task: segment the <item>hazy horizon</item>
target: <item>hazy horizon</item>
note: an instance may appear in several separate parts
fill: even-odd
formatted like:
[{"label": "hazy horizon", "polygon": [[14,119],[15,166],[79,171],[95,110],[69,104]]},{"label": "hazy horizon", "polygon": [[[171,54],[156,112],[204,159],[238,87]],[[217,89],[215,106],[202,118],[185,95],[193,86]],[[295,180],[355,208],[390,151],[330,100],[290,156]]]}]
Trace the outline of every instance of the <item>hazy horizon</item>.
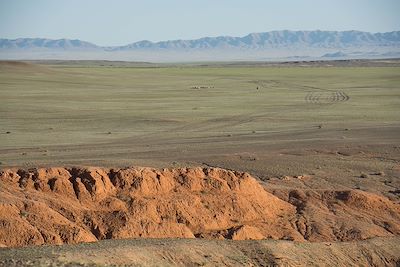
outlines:
[{"label": "hazy horizon", "polygon": [[178,39],[168,39],[152,41],[145,39],[141,40],[137,40],[133,42],[128,42],[124,44],[118,45],[106,46],[108,45],[100,45],[94,42],[88,41],[84,39],[70,38],[66,37],[60,38],[55,38],[33,37],[28,37],[8,38],[4,38],[0,36],[0,39],[12,40],[25,39],[37,39],[60,40],[68,40],[72,41],[77,40],[90,43],[98,46],[99,47],[119,47],[136,43],[139,43],[143,41],[149,41],[155,44],[158,43],[173,41],[192,41],[199,40],[205,38],[214,38],[223,37],[242,38],[247,36],[251,34],[259,34],[275,32],[318,32],[316,31],[325,32],[353,32],[351,31],[358,32],[363,32],[373,34],[379,33],[400,32],[400,29],[392,31],[386,32],[371,32],[355,30],[352,29],[340,31],[330,30],[317,29],[313,30],[289,30],[286,29],[282,30],[275,30],[260,32],[250,32],[246,34],[240,36],[226,35],[203,36],[197,38],[189,39],[182,38]]},{"label": "hazy horizon", "polygon": [[398,31],[400,27],[400,20],[396,17],[400,8],[400,2],[391,0],[377,1],[370,0],[336,1],[317,1],[307,0],[299,2],[288,0],[278,2],[254,0],[245,2],[221,0],[217,2],[206,0],[199,3],[177,0],[165,2],[153,0],[145,2],[120,0],[111,2],[105,1],[60,1],[40,0],[36,1],[16,0],[0,0],[0,38],[14,39],[21,38],[77,39],[93,43],[100,46],[117,46],[144,40],[148,40],[154,42],[168,40],[189,40],[203,37],[230,36],[238,37],[257,32],[264,32],[278,30],[305,30],[340,31],[353,30],[371,32],[383,32]]}]

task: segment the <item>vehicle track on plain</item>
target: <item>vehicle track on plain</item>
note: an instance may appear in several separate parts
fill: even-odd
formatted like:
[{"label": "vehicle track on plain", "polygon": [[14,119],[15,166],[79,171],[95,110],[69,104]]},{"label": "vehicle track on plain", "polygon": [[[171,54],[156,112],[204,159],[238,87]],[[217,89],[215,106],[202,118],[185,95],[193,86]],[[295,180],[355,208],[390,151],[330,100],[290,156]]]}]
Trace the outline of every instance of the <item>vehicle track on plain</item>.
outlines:
[{"label": "vehicle track on plain", "polygon": [[333,104],[337,103],[346,102],[351,98],[343,91],[337,90],[339,91],[328,91],[308,92],[305,97],[305,101],[310,104]]}]

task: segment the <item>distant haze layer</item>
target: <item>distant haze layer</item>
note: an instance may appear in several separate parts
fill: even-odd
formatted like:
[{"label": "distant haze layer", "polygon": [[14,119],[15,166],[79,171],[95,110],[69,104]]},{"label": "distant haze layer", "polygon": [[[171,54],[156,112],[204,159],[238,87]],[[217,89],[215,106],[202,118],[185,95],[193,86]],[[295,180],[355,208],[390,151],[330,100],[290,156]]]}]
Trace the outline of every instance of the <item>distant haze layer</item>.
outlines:
[{"label": "distant haze layer", "polygon": [[208,37],[192,40],[174,40],[155,42],[145,40],[121,46],[110,46],[106,47],[79,40],[61,39],[57,40],[38,38],[0,39],[0,59],[62,59],[115,60],[161,62],[196,61],[205,61],[278,60],[340,59],[357,58],[363,59],[368,58],[395,58],[400,57],[400,31],[381,33],[373,33],[357,31],[321,31],[275,31],[259,33],[252,33],[242,37],[221,36],[217,37]]}]

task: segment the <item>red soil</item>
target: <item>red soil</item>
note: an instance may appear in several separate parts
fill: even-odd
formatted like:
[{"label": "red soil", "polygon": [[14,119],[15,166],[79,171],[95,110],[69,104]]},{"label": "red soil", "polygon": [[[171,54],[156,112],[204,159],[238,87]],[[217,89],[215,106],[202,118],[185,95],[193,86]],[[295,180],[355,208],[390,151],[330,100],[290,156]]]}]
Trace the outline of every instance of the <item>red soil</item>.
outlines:
[{"label": "red soil", "polygon": [[17,246],[89,242],[105,239],[134,238],[138,237],[157,238],[211,238],[240,240],[264,238],[317,241],[356,240],[379,236],[391,236],[400,234],[400,206],[384,197],[356,190],[342,191],[277,191],[270,193],[265,190],[256,179],[247,174],[216,168],[189,168],[173,169],[129,168],[116,170],[100,168],[48,168],[25,170],[11,169],[0,171],[0,246]]}]

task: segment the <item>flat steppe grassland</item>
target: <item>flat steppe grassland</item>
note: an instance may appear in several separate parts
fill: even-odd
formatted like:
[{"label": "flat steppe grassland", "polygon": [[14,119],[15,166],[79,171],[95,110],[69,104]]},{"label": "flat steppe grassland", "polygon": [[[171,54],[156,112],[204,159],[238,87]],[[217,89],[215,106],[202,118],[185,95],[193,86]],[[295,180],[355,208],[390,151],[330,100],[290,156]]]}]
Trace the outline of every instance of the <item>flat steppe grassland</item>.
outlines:
[{"label": "flat steppe grassland", "polygon": [[[301,67],[279,65],[274,67],[209,65],[205,66],[179,65],[163,67],[109,67],[104,64],[41,64],[1,63],[0,82],[0,160],[3,167],[15,166],[27,167],[78,165],[123,167],[132,165],[157,167],[210,165],[249,172],[262,180],[269,180],[280,177],[313,174],[322,179],[313,179],[311,187],[344,186],[363,189],[367,187],[393,197],[398,183],[399,168],[400,68],[396,63],[373,67],[345,65]],[[386,172],[386,177],[372,175],[370,179],[359,179],[359,175]],[[277,179],[276,184],[285,179]]]}]

